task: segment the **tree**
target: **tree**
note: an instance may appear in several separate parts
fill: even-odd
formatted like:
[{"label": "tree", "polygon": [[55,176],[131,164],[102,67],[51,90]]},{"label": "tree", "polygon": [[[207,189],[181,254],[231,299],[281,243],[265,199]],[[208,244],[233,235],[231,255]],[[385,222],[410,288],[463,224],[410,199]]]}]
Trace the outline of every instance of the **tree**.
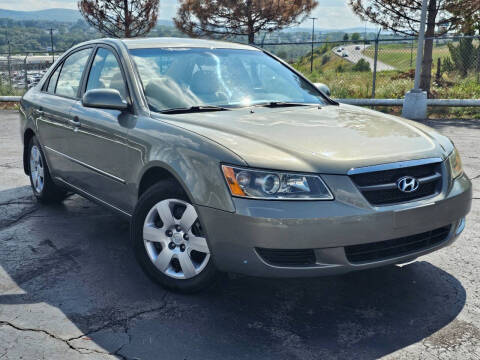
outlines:
[{"label": "tree", "polygon": [[360,35],[360,34],[356,32],[357,33],[353,33],[351,36],[351,40],[354,42],[356,42],[360,41],[361,36]]},{"label": "tree", "polygon": [[477,62],[477,54],[478,50],[475,49],[472,38],[467,38],[463,39],[460,39],[458,45],[454,45],[450,42],[448,45],[450,56],[455,69],[459,71],[462,77],[466,77],[469,71],[475,68]]},{"label": "tree", "polygon": [[[422,65],[421,88],[428,92],[430,91],[433,56],[433,37],[437,35],[442,35],[461,26],[464,19],[471,16],[480,10],[480,0],[428,0],[427,24],[425,33],[426,39],[424,46],[424,57]],[[362,20],[372,22],[380,25],[385,29],[393,30],[394,32],[412,36],[417,36],[420,25],[420,17],[422,0],[349,0],[349,3],[353,10]]]},{"label": "tree", "polygon": [[136,37],[146,34],[156,25],[158,13],[159,0],[79,0],[78,5],[80,11],[88,23],[105,35],[118,38],[123,37],[127,38]]},{"label": "tree", "polygon": [[370,65],[366,60],[362,58],[352,67],[352,70],[358,72],[367,72],[371,71]]},{"label": "tree", "polygon": [[345,41],[348,41],[349,39],[349,34],[347,33],[345,33],[343,37],[344,42]]},{"label": "tree", "polygon": [[178,29],[191,36],[217,35],[222,37],[239,36],[248,36],[248,43],[254,43],[255,34],[261,31],[271,32],[282,29],[290,25],[302,22],[318,4],[316,0],[180,0],[180,6],[174,21]]}]

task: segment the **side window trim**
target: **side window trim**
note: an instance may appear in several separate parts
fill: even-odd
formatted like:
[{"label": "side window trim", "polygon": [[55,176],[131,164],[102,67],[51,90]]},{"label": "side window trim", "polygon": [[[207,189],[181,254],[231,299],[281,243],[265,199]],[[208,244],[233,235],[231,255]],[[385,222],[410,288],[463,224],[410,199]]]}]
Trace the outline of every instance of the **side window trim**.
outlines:
[{"label": "side window trim", "polygon": [[[43,85],[41,91],[49,94],[54,95],[56,94],[52,93],[49,93],[48,91],[49,85],[50,87],[50,82],[58,69],[61,73],[61,69],[63,66],[64,61],[62,60],[50,73],[48,78]],[[58,81],[58,76],[57,78],[57,83]],[[56,83],[55,85],[55,90],[56,88]]]},{"label": "side window trim", "polygon": [[126,91],[127,95],[125,99],[130,106],[132,104],[131,99],[131,95],[127,80],[125,71],[123,65],[117,52],[114,48],[108,45],[104,44],[98,44],[95,48],[90,59],[88,63],[88,72],[85,76],[81,85],[81,89],[80,98],[85,94],[88,83],[89,78],[91,73],[96,54],[98,53],[99,49],[103,48],[109,51],[114,55],[119,66],[122,77]]},{"label": "side window trim", "polygon": [[[80,48],[77,48],[66,55],[62,60],[59,66],[62,66],[62,69],[60,71],[59,78],[60,78],[64,63],[71,56],[76,53],[83,50],[90,49],[92,50],[87,61],[82,73],[82,78],[81,76],[80,84],[83,84],[84,79],[86,70],[87,69],[89,64],[92,59],[92,54],[95,47],[91,45],[87,45],[89,46],[84,46]],[[73,97],[62,95],[56,93],[56,88],[58,84],[58,80],[57,78],[57,83],[55,87],[55,93],[53,94],[52,95],[67,99],[75,100],[79,100],[80,99],[80,95],[81,86],[79,86],[79,88],[75,97]],[[50,74],[50,75],[50,77],[48,83],[50,82],[51,77],[55,71]],[[58,67],[54,70],[58,69]]]},{"label": "side window trim", "polygon": [[88,82],[95,58],[100,47],[98,44],[95,44],[94,48],[93,48],[91,56],[88,61],[83,75],[79,89],[79,99],[81,99],[85,93],[86,91],[86,87]]}]

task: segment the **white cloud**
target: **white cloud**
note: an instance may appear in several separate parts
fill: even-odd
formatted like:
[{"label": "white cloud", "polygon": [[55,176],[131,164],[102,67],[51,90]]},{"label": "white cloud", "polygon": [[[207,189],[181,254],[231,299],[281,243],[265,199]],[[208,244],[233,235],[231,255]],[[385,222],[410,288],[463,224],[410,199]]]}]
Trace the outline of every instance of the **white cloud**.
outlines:
[{"label": "white cloud", "polygon": [[[363,26],[364,24],[352,11],[345,0],[334,0],[324,1],[320,0],[319,5],[312,13],[309,17],[314,17],[318,18],[316,21],[316,26],[320,28],[332,29],[339,28],[347,28]],[[336,2],[335,6],[321,6],[325,3],[332,4],[330,3]],[[302,25],[303,26],[311,24],[311,20],[307,19]]]}]

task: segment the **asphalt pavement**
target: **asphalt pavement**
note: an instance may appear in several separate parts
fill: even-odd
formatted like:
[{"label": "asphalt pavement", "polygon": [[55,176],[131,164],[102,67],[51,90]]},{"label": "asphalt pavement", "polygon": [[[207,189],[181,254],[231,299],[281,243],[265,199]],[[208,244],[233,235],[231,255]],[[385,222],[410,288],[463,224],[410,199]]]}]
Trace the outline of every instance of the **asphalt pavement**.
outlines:
[{"label": "asphalt pavement", "polygon": [[128,223],[121,217],[76,195],[70,197],[62,205],[50,206],[39,205],[32,196],[27,178],[22,171],[22,149],[16,112],[0,112],[0,359],[203,359],[370,359],[383,357],[389,359],[480,359],[480,246],[479,242],[480,222],[480,120],[437,120],[427,122],[453,139],[463,155],[465,169],[475,184],[475,197],[465,232],[455,244],[408,264],[325,278],[276,280],[229,275],[214,287],[202,293],[188,296],[166,292],[148,279],[136,264],[128,239]]}]

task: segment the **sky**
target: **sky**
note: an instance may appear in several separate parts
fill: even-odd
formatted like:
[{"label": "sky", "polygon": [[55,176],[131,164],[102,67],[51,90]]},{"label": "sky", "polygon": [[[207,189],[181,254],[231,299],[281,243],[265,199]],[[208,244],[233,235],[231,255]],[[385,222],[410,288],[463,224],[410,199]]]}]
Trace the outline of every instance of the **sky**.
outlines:
[{"label": "sky", "polygon": [[[347,0],[318,0],[319,6],[312,12],[311,16],[318,18],[316,26],[327,29],[344,28],[358,27],[365,25],[352,12],[347,4]],[[22,10],[24,11],[39,10],[51,8],[64,8],[77,9],[77,0],[71,0],[0,0],[0,8],[12,10]],[[177,0],[160,0],[160,19],[171,19],[175,14],[178,2]],[[311,26],[311,20],[306,20],[301,26]]]}]

